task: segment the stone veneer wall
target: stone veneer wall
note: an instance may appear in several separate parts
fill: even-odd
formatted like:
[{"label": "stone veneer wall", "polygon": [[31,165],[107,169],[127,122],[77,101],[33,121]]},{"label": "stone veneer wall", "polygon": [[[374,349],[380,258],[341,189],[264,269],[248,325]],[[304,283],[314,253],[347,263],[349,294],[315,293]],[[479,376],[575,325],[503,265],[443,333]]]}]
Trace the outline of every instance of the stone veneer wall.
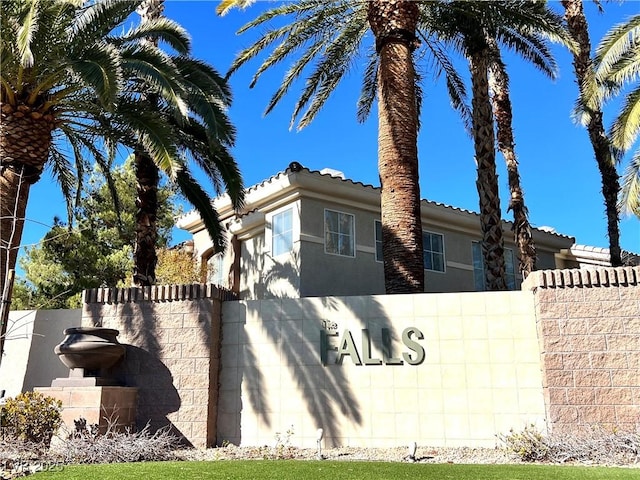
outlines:
[{"label": "stone veneer wall", "polygon": [[127,386],[138,388],[137,426],[142,429],[148,421],[153,430],[170,424],[174,431],[194,446],[203,447],[215,443],[217,411],[217,393],[221,328],[220,321],[221,301],[230,294],[213,286],[196,284],[131,288],[104,288],[85,291],[82,324],[86,326],[102,326],[120,330],[119,341],[127,346],[125,361],[113,371],[120,382]]},{"label": "stone veneer wall", "polygon": [[596,425],[628,429],[636,429],[640,424],[640,267],[602,268],[586,270],[553,270],[533,272],[523,284],[522,290],[533,289],[543,368],[543,387],[549,427],[555,432],[575,431],[581,428]]}]

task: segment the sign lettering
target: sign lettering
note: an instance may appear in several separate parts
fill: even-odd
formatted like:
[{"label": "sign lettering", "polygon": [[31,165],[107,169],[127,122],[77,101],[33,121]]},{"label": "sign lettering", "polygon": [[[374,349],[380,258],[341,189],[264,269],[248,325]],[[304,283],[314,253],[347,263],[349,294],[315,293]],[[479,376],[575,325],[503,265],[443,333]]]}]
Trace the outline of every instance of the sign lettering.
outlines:
[{"label": "sign lettering", "polygon": [[[368,329],[361,329],[359,348],[351,331],[346,328],[341,335],[337,332],[337,324],[324,321],[334,327],[330,331],[321,329],[321,350],[320,355],[322,364],[326,366],[331,363],[342,365],[347,356],[356,366],[393,365],[419,365],[425,361],[425,348],[418,342],[426,337],[417,327],[409,327],[404,329],[401,336],[401,342],[405,349],[400,356],[394,356],[392,336],[390,330],[386,328],[381,328],[381,344],[382,358],[377,358],[373,355],[371,335]],[[334,352],[335,359],[329,360],[330,352]]]}]

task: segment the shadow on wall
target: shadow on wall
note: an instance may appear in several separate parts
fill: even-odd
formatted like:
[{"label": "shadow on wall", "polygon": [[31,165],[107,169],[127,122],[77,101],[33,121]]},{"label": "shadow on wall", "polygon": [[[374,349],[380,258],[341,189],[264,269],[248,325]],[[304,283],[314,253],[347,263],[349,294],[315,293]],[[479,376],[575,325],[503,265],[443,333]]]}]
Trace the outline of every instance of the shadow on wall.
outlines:
[{"label": "shadow on wall", "polygon": [[125,361],[115,370],[114,375],[117,380],[125,385],[138,388],[138,402],[136,420],[136,426],[139,431],[148,424],[151,432],[155,432],[162,428],[169,426],[171,433],[183,439],[185,443],[189,444],[182,433],[168,418],[169,414],[177,412],[181,405],[181,399],[174,385],[174,381],[170,371],[155,355],[144,349],[131,345],[126,345]]},{"label": "shadow on wall", "polygon": [[295,252],[290,253],[289,256],[281,255],[277,260],[267,253],[264,235],[252,239],[252,244],[248,245],[242,242],[240,260],[241,284],[245,287],[240,293],[240,298],[247,298],[258,299],[290,297],[287,292],[298,292],[300,273],[298,268],[299,262],[299,255]]},{"label": "shadow on wall", "polygon": [[10,311],[3,355],[0,361],[0,389],[6,390],[6,397],[14,396],[22,392],[32,390],[36,387],[48,387],[53,379],[67,376],[69,372],[68,368],[58,359],[54,352],[54,347],[64,339],[64,329],[80,325],[81,321],[81,309],[68,310]]},{"label": "shadow on wall", "polygon": [[[280,311],[264,311],[265,301],[251,301],[239,304],[246,310],[238,312],[240,323],[238,332],[239,358],[237,365],[237,378],[222,377],[222,390],[225,390],[225,381],[229,380],[235,384],[236,399],[226,399],[225,405],[232,407],[222,413],[225,425],[229,426],[233,437],[242,442],[242,413],[245,408],[242,404],[243,396],[264,426],[276,431],[283,427],[273,413],[281,411],[280,405],[272,405],[274,398],[269,398],[267,385],[273,385],[273,379],[268,377],[272,366],[274,375],[282,363],[295,384],[295,394],[303,399],[306,410],[317,426],[324,428],[325,444],[339,446],[343,435],[341,424],[363,425],[361,401],[341,365],[331,364],[323,366],[320,356],[321,332],[328,329],[322,320],[331,316],[331,312],[341,312],[348,318],[351,325],[357,324],[376,333],[371,336],[371,345],[376,351],[385,352],[387,342],[383,342],[382,330],[386,329],[393,337],[392,321],[377,302],[372,302],[369,297],[325,297],[313,299],[287,298],[285,291],[300,291],[300,259],[295,252],[284,262],[266,255],[265,239],[262,235],[251,246],[243,245],[242,266],[243,283],[248,290],[241,292],[241,298],[268,299],[280,300]],[[277,348],[281,360],[271,360],[253,336],[248,320],[252,323],[256,316],[261,328],[260,335]],[[337,325],[338,339],[344,326]],[[225,368],[224,361],[230,357],[223,354],[223,373]],[[218,436],[218,442],[229,439]],[[398,342],[398,338],[390,338],[392,343]],[[228,344],[228,339],[223,338],[223,345]],[[247,309],[261,309],[256,312]],[[235,415],[232,421],[228,415]]]},{"label": "shadow on wall", "polygon": [[[235,391],[239,397],[243,392],[246,399],[265,427],[277,431],[283,426],[274,424],[273,412],[279,412],[280,408],[268,394],[268,383],[273,389],[273,379],[269,378],[271,367],[287,369],[296,388],[292,394],[303,399],[304,407],[316,426],[324,429],[326,446],[341,446],[344,434],[340,426],[348,423],[359,425],[363,423],[361,402],[349,379],[343,366],[335,364],[335,358],[329,358],[332,363],[323,367],[320,355],[321,331],[328,329],[322,320],[332,316],[332,312],[340,312],[350,318],[350,323],[359,322],[361,327],[378,333],[371,336],[372,347],[379,352],[385,351],[381,333],[383,328],[393,332],[391,321],[377,303],[370,301],[370,297],[326,297],[314,299],[285,299],[268,301],[240,303],[238,344],[243,347],[239,350],[238,369],[239,386]],[[270,344],[275,345],[281,359],[270,360],[261,348],[263,344],[255,337],[247,320],[257,315],[260,330]],[[233,420],[233,431],[237,432],[238,441],[242,443],[241,418],[243,413],[242,396],[233,401],[238,407]],[[282,306],[274,311],[264,310],[266,304]],[[247,311],[254,307],[263,309],[258,312]],[[336,329],[335,333],[339,336],[342,332]],[[227,416],[232,412],[222,412]],[[219,436],[218,441],[226,440]],[[232,419],[226,418],[226,424]]]},{"label": "shadow on wall", "polygon": [[[175,380],[169,368],[160,359],[172,356],[162,344],[167,341],[166,330],[158,326],[170,327],[167,323],[172,321],[170,314],[160,312],[151,301],[142,304],[124,303],[119,317],[121,323],[120,328],[126,339],[126,348],[125,361],[118,366],[114,372],[116,379],[126,385],[138,388],[137,428],[141,429],[148,423],[152,432],[168,426],[174,434],[182,438],[185,444],[191,444],[169,418],[169,415],[179,411],[181,404],[181,398],[175,386]],[[206,314],[202,314],[197,318],[205,344],[210,345],[211,333]]]}]

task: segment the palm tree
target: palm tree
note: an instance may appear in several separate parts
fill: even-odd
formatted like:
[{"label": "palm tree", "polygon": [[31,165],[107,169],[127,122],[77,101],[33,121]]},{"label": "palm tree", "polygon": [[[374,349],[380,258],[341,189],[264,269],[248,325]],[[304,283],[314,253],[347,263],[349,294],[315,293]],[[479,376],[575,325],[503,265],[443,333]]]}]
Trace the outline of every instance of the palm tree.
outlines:
[{"label": "palm tree", "polygon": [[[95,121],[104,109],[110,109],[116,100],[122,79],[123,43],[128,37],[124,34],[109,35],[135,10],[135,4],[113,0],[97,0],[88,4],[74,0],[62,0],[55,2],[41,2],[34,0],[7,0],[0,3],[0,24],[2,31],[0,47],[0,156],[2,163],[0,170],[0,289],[2,296],[1,337],[7,329],[4,314],[8,310],[11,284],[8,280],[14,270],[23,229],[29,190],[38,180],[46,165],[50,165],[68,202],[70,213],[75,191],[79,191],[85,166],[83,156],[92,156],[106,172],[109,167],[109,160],[96,145],[99,138],[107,138],[116,133],[109,125],[101,125]],[[155,28],[147,33],[171,40],[178,32]],[[72,154],[75,172],[68,155],[69,150]]]},{"label": "palm tree", "polygon": [[[167,176],[200,214],[217,251],[225,251],[225,236],[210,197],[195,180],[189,166],[194,163],[209,179],[218,195],[226,191],[236,210],[242,206],[244,195],[242,178],[236,163],[228,150],[234,143],[235,131],[225,112],[231,102],[231,93],[226,82],[212,67],[188,56],[188,49],[179,47],[175,55],[168,55],[157,48],[157,42],[152,36],[137,46],[141,61],[145,61],[145,56],[158,56],[151,64],[161,65],[163,70],[143,71],[134,64],[132,69],[125,65],[128,81],[114,112],[107,121],[119,125],[123,134],[117,141],[133,150],[137,184],[136,242],[134,249],[133,284],[140,286],[155,284],[158,203],[157,194],[160,172]],[[162,0],[145,0],[137,11],[142,17],[141,26],[173,23],[162,16],[163,6]]]},{"label": "palm tree", "polygon": [[[311,62],[315,65],[294,108],[292,126],[300,114],[298,128],[303,128],[311,122],[342,78],[359,59],[368,30],[372,31],[374,40],[364,72],[362,93],[359,101],[358,118],[362,120],[367,117],[377,95],[379,125],[378,148],[378,166],[382,191],[381,200],[385,286],[387,293],[424,292],[424,274],[417,149],[418,113],[421,98],[415,70],[413,52],[419,46],[417,26],[421,8],[427,8],[429,4],[410,1],[302,0],[285,4],[268,10],[243,27],[240,32],[267,24],[272,19],[292,16],[293,20],[280,27],[269,27],[260,39],[237,56],[230,69],[229,75],[275,42],[281,41],[258,69],[250,86],[254,85],[262,73],[289,56],[301,52],[290,68],[267,106],[267,114],[279,102]],[[424,45],[443,65],[451,93],[463,93],[462,83],[440,49],[425,37]],[[248,0],[226,0],[218,7],[221,14],[233,7],[245,7],[254,2]]]},{"label": "palm tree", "polygon": [[[611,98],[620,94],[628,85],[634,85],[624,94],[624,100],[610,130],[610,138],[614,146],[623,154],[632,148],[640,132],[640,72],[640,15],[635,15],[623,23],[612,28],[601,41],[596,49],[595,64],[595,77],[600,89],[595,99],[598,107]],[[635,151],[622,179],[620,206],[622,212],[640,216],[640,148]]]},{"label": "palm tree", "polygon": [[[136,203],[138,207],[136,215],[136,240],[134,246],[134,253],[133,284],[139,286],[146,286],[155,284],[156,279],[155,270],[157,263],[157,255],[156,248],[158,232],[157,222],[159,170],[151,157],[142,146],[138,145],[134,150],[134,163],[136,175]],[[164,9],[163,0],[144,0],[137,10],[143,24],[156,21],[161,18]],[[148,104],[148,108],[158,110],[158,99],[156,94],[142,90],[140,98]],[[157,48],[157,40],[149,39]]]},{"label": "palm tree", "polygon": [[[8,0],[0,3],[1,13],[0,157],[2,161],[0,176],[1,212],[0,279],[2,291],[2,309],[8,310],[10,282],[5,281],[14,269],[21,237],[30,186],[37,181],[45,166],[51,165],[71,208],[76,191],[80,191],[86,156],[94,158],[105,173],[109,170],[117,144],[140,145],[159,163],[172,172],[171,177],[200,212],[214,239],[222,237],[217,216],[206,195],[185,166],[185,158],[180,154],[187,151],[211,178],[225,183],[232,199],[242,202],[242,182],[235,163],[228,153],[226,136],[214,137],[203,125],[214,125],[222,132],[233,130],[225,115],[216,115],[225,108],[220,99],[227,90],[224,81],[207,65],[181,55],[172,59],[151,44],[142,42],[143,38],[157,38],[180,52],[188,52],[189,40],[184,30],[166,19],[141,25],[124,33],[112,33],[135,11],[136,3],[114,0],[100,0],[79,6],[77,1],[39,2],[35,0]],[[148,83],[172,101],[174,109],[186,112],[185,103],[192,103],[197,119],[187,115],[170,117],[166,112],[173,112],[167,105],[156,111],[146,109],[138,94],[142,83]],[[67,155],[70,150],[73,156],[75,172]],[[108,156],[100,147],[102,141],[107,148]],[[7,327],[3,321],[0,338]]]},{"label": "palm tree", "polygon": [[419,12],[417,3],[413,1],[379,1],[369,1],[367,12],[367,18],[375,39],[378,58],[377,86],[378,94],[378,166],[381,188],[382,249],[384,262],[385,282],[387,293],[412,293],[424,291],[424,273],[422,231],[418,174],[417,136],[418,130],[418,107],[416,95],[416,77],[413,55],[417,40],[416,34]]},{"label": "palm tree", "polygon": [[498,179],[496,170],[494,121],[489,92],[488,74],[490,63],[489,37],[482,29],[476,34],[467,35],[465,40],[472,82],[473,137],[477,171],[476,185],[479,196],[482,239],[482,249],[485,268],[485,281],[487,290],[507,290],[505,267],[501,209],[499,195]]},{"label": "palm tree", "polygon": [[536,249],[532,234],[518,167],[518,162],[515,152],[515,145],[512,124],[512,108],[509,91],[509,78],[505,66],[502,61],[499,47],[495,39],[489,38],[489,44],[491,61],[489,67],[489,77],[491,97],[496,124],[497,144],[506,163],[510,193],[509,204],[507,211],[512,210],[514,219],[513,226],[515,241],[519,251],[519,270],[524,278],[534,270],[536,265]]},{"label": "palm tree", "polygon": [[[545,72],[552,73],[555,67],[552,57],[543,40],[543,36],[556,40],[568,41],[560,19],[543,4],[534,2],[471,2],[455,0],[440,4],[436,10],[435,32],[468,59],[472,84],[473,136],[478,178],[476,184],[479,196],[481,229],[483,236],[482,247],[485,276],[485,287],[490,290],[503,290],[507,288],[506,282],[501,214],[495,154],[494,108],[497,114],[500,136],[498,140],[508,165],[512,201],[510,205],[518,215],[516,223],[521,242],[521,261],[531,263],[532,250],[524,206],[515,157],[512,153],[513,137],[511,129],[511,108],[508,99],[508,87],[502,61],[499,55],[498,40],[504,43]],[[494,74],[494,96],[491,100],[489,76],[490,72]],[[530,268],[524,264],[522,270]]]},{"label": "palm tree", "polygon": [[[607,229],[609,240],[610,261],[612,266],[622,266],[621,251],[619,240],[619,215],[617,205],[620,189],[619,178],[616,168],[616,158],[603,124],[603,116],[602,111],[598,106],[590,105],[588,109],[583,111],[582,122],[586,127],[601,177],[602,189],[607,220]],[[582,103],[589,106],[588,100],[596,86],[594,69],[591,60],[591,44],[588,29],[588,24],[584,12],[582,0],[561,0],[568,29],[573,39],[577,45],[577,49],[573,53],[573,64]]]}]

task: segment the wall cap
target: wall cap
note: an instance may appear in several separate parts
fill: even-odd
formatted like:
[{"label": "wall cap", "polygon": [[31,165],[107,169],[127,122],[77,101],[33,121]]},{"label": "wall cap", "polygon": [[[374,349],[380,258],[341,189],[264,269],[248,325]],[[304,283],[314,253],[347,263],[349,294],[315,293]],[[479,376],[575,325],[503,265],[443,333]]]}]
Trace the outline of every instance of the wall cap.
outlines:
[{"label": "wall cap", "polygon": [[568,288],[591,287],[607,287],[640,285],[640,266],[633,267],[593,267],[578,269],[561,269],[533,271],[522,283],[521,290],[535,290],[539,288]]},{"label": "wall cap", "polygon": [[88,289],[83,291],[83,302],[87,304],[97,303],[101,304],[124,303],[145,301],[158,302],[190,300],[209,299],[215,299],[223,301],[228,300],[237,300],[237,296],[231,291],[217,286],[213,284],[186,284],[182,285],[158,285],[142,287],[117,288],[113,287]]}]

